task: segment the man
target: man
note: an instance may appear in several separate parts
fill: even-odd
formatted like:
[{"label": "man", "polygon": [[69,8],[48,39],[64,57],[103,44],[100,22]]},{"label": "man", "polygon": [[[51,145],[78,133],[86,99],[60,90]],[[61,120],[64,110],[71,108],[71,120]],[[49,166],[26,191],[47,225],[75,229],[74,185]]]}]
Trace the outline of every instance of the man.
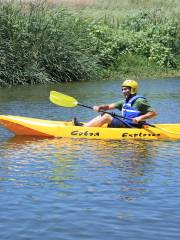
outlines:
[{"label": "man", "polygon": [[[93,109],[98,112],[110,110],[117,108],[121,111],[124,118],[119,118],[115,116],[113,116],[107,113],[101,115],[84,124],[84,126],[91,127],[100,127],[105,124],[108,124],[108,127],[116,128],[131,127],[141,127],[143,123],[147,120],[152,118],[156,116],[157,114],[154,110],[149,104],[148,102],[143,96],[137,95],[138,83],[134,80],[125,80],[122,85],[122,92],[125,98],[125,100],[121,100],[115,103],[108,104],[106,105],[94,106]],[[75,125],[78,125],[77,121],[75,121]]]}]

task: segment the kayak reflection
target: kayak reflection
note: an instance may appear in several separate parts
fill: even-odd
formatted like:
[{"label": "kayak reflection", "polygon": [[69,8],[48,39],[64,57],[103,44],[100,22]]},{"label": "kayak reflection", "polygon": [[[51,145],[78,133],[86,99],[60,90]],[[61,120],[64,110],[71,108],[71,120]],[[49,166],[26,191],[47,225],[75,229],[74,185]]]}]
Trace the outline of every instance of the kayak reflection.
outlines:
[{"label": "kayak reflection", "polygon": [[97,185],[109,186],[113,187],[118,184],[113,181],[118,181],[119,189],[120,193],[119,197],[124,200],[132,201],[137,192],[141,193],[147,191],[147,185],[150,180],[149,176],[153,174],[156,165],[154,163],[158,153],[165,142],[157,141],[148,142],[150,141],[108,141],[80,139],[52,139],[21,137],[13,137],[3,146],[4,151],[1,150],[1,154],[6,161],[12,171],[16,168],[15,176],[17,173],[17,169],[21,169],[27,166],[29,174],[37,177],[36,184],[46,176],[47,182],[50,184],[58,186],[61,195],[67,194],[67,189],[71,188],[78,182],[78,186],[85,185],[86,190],[94,192],[99,191],[97,187],[91,187]]}]

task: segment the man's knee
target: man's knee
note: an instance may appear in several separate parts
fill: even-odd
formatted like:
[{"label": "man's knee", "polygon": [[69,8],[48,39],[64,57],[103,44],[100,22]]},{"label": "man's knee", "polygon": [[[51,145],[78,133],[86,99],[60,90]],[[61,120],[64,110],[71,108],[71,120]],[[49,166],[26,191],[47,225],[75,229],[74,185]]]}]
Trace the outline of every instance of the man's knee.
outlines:
[{"label": "man's knee", "polygon": [[112,116],[109,114],[105,113],[102,117],[104,120],[104,122],[109,123],[111,123],[112,120]]}]

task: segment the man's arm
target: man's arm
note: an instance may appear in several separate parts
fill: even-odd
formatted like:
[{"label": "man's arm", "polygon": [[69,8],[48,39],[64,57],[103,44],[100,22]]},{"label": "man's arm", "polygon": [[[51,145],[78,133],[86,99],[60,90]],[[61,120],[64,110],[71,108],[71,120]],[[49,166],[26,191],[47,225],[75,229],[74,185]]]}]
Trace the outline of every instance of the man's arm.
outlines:
[{"label": "man's arm", "polygon": [[157,113],[155,111],[151,111],[147,113],[138,117],[133,118],[132,121],[133,123],[138,124],[139,122],[147,120],[153,118],[157,116]]},{"label": "man's arm", "polygon": [[115,103],[110,104],[97,106],[94,106],[93,109],[98,112],[103,111],[111,110],[115,108]]},{"label": "man's arm", "polygon": [[141,110],[142,115],[134,118],[132,119],[133,123],[137,124],[138,123],[142,121],[143,121],[156,117],[157,115],[156,111],[153,109],[147,100],[148,99],[144,99],[140,98],[134,103],[137,104],[136,107],[140,112]]}]

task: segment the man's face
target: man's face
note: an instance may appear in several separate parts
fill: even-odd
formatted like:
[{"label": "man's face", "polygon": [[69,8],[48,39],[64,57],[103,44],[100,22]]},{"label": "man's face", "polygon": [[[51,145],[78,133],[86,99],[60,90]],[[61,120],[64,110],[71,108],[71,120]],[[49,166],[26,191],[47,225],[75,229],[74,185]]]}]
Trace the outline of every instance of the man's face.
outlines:
[{"label": "man's face", "polygon": [[122,92],[124,96],[126,99],[129,98],[130,94],[131,96],[131,91],[130,87],[122,87]]}]

